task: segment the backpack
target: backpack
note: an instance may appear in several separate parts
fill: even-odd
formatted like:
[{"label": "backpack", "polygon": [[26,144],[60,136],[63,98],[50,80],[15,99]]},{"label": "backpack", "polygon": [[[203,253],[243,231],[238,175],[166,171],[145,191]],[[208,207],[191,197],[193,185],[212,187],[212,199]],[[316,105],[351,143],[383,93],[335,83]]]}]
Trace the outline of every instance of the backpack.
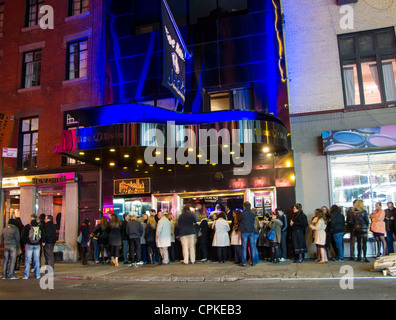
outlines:
[{"label": "backpack", "polygon": [[28,237],[31,244],[38,244],[40,242],[41,238],[41,230],[39,226],[30,226],[29,234]]}]

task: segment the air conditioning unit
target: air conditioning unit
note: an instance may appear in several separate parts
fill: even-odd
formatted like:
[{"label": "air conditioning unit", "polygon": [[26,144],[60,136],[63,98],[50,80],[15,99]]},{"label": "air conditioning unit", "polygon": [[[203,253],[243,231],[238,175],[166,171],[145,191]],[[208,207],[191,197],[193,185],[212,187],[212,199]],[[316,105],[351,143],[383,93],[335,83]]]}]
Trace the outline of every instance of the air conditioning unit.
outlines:
[{"label": "air conditioning unit", "polygon": [[353,3],[357,3],[359,1],[357,0],[337,0],[337,4],[340,5],[344,5]]}]

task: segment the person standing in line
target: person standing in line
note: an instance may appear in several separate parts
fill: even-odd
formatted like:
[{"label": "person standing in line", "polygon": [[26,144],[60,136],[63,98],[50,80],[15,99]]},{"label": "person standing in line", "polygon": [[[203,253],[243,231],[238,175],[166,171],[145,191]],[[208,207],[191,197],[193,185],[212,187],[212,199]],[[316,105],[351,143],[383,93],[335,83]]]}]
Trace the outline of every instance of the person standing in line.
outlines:
[{"label": "person standing in line", "polygon": [[387,243],[385,239],[385,234],[386,230],[385,225],[385,212],[382,208],[382,206],[381,202],[377,202],[375,205],[375,209],[376,208],[374,212],[370,214],[371,224],[370,231],[372,232],[377,244],[377,253],[376,257],[379,257],[381,254],[381,242],[383,248],[382,255],[387,255],[389,254],[387,246]]},{"label": "person standing in line", "polygon": [[120,248],[122,244],[121,227],[121,222],[116,214],[111,214],[111,219],[109,223],[109,241],[110,253],[111,261],[110,263],[115,266],[119,266],[118,261]]},{"label": "person standing in line", "polygon": [[175,257],[175,229],[176,223],[171,213],[166,213],[166,218],[170,221],[171,225],[171,244],[169,248],[168,249],[169,254],[170,262],[174,262],[176,258]]},{"label": "person standing in line", "polygon": [[90,221],[88,218],[85,218],[81,227],[80,226],[81,239],[80,246],[81,250],[80,253],[83,265],[88,265],[88,258],[90,251],[90,235],[89,231]]},{"label": "person standing in line", "polygon": [[283,209],[281,208],[277,208],[276,207],[275,212],[278,218],[282,223],[281,233],[280,250],[280,256],[281,256],[279,261],[282,262],[286,261],[287,257],[287,234],[288,226],[287,217],[284,213]]},{"label": "person standing in line", "polygon": [[224,263],[227,258],[227,249],[230,245],[229,231],[230,229],[224,212],[220,212],[217,220],[213,223],[212,228],[215,231],[212,246],[217,248],[218,263]]},{"label": "person standing in line", "polygon": [[369,262],[366,256],[367,250],[367,234],[369,226],[369,216],[366,210],[366,208],[362,200],[357,200],[354,204],[352,211],[353,214],[352,219],[352,223],[354,227],[354,232],[357,238],[358,261],[362,261],[362,254],[364,262]]},{"label": "person standing in line", "polygon": [[252,266],[258,263],[259,257],[256,242],[257,242],[256,231],[255,225],[256,217],[251,211],[251,206],[250,202],[245,201],[243,205],[244,210],[240,218],[239,225],[239,229],[241,233],[242,251],[242,261],[240,266],[246,267],[247,246],[247,242],[249,241],[251,257],[251,262]]},{"label": "person standing in line", "polygon": [[93,234],[94,248],[95,248],[94,255],[94,259],[96,264],[100,263],[105,264],[105,258],[104,253],[106,248],[107,254],[109,257],[108,242],[108,222],[107,218],[103,216],[100,220],[98,224],[94,229],[92,233]]},{"label": "person standing in line", "polygon": [[197,237],[194,224],[197,222],[194,216],[186,206],[182,208],[182,212],[179,217],[178,220],[179,235],[182,247],[183,259],[182,263],[186,265],[190,262],[193,264],[195,263],[195,258],[196,256],[195,249]]},{"label": "person standing in line", "polygon": [[2,279],[12,279],[10,280],[21,279],[15,275],[15,266],[18,250],[20,246],[20,233],[18,228],[16,225],[17,222],[13,219],[10,219],[6,228],[4,228],[1,237],[1,244],[4,248],[3,253],[4,251],[2,274]]},{"label": "person standing in line", "polygon": [[272,229],[274,233],[274,236],[273,240],[270,240],[271,246],[271,261],[274,263],[279,263],[280,261],[280,250],[279,250],[282,239],[281,235],[282,231],[283,222],[280,220],[278,215],[276,211],[275,210],[272,214],[271,221],[269,222],[269,226],[270,230]]},{"label": "person standing in line", "polygon": [[210,235],[209,232],[209,228],[206,214],[201,212],[200,217],[200,221],[196,223],[199,224],[199,228],[198,237],[199,247],[201,251],[201,262],[207,262],[208,260],[208,247]]},{"label": "person standing in line", "polygon": [[395,234],[396,230],[396,209],[394,206],[393,202],[389,201],[387,204],[387,208],[385,211],[385,218],[386,232],[388,251],[390,253],[394,253],[394,246],[393,242],[394,242],[393,234]]},{"label": "person standing in line", "polygon": [[145,238],[145,232],[147,224],[148,216],[147,214],[142,214],[142,216],[137,219],[142,225],[143,229],[143,233],[141,237],[140,238],[140,256],[141,260],[137,263],[140,264],[147,264],[147,246]]},{"label": "person standing in line", "polygon": [[37,221],[37,216],[34,214],[32,214],[30,224],[25,225],[23,231],[22,236],[22,240],[26,247],[25,252],[25,267],[23,277],[23,279],[29,279],[30,269],[30,264],[33,258],[33,264],[34,272],[36,279],[40,279],[40,250],[42,239],[45,235],[44,236],[44,231]]},{"label": "person standing in line", "polygon": [[315,224],[311,224],[309,225],[311,229],[316,231],[315,234],[315,245],[317,246],[319,253],[320,256],[317,262],[320,263],[324,263],[328,262],[326,246],[326,239],[327,235],[326,230],[327,225],[326,222],[326,218],[325,213],[321,210],[323,209],[316,209],[315,211],[315,215],[317,218],[317,220]]},{"label": "person standing in line", "polygon": [[352,261],[354,260],[355,256],[355,250],[356,236],[353,223],[353,209],[357,200],[354,200],[353,203],[353,207],[348,209],[346,220],[348,231],[350,234],[350,255],[349,260]]},{"label": "person standing in line", "polygon": [[129,238],[127,234],[126,233],[126,227],[128,223],[130,220],[130,216],[128,213],[124,213],[123,216],[123,220],[121,226],[122,243],[123,251],[123,256],[124,264],[128,264],[128,261],[131,259],[128,259],[129,245]]},{"label": "person standing in line", "polygon": [[52,271],[54,271],[54,247],[56,242],[57,236],[56,231],[56,227],[53,222],[53,216],[49,215],[48,214],[45,218],[45,236],[43,240],[43,249],[45,260],[45,264],[51,267],[52,267]]},{"label": "person standing in line", "polygon": [[148,256],[148,260],[150,264],[154,264],[156,262],[157,254],[157,250],[155,242],[156,229],[157,225],[156,219],[156,215],[151,215],[148,217],[147,224],[145,230],[145,237],[147,249]]},{"label": "person standing in line", "polygon": [[156,243],[157,247],[159,250],[162,260],[163,261],[158,264],[161,265],[165,265],[169,264],[169,257],[168,248],[170,247],[171,243],[171,230],[172,228],[171,223],[166,217],[164,212],[163,211],[159,211],[157,215],[159,219],[156,230]]},{"label": "person standing in line", "polygon": [[302,205],[298,203],[293,206],[293,216],[290,222],[291,230],[291,236],[294,252],[296,256],[294,262],[297,263],[302,263],[304,259],[304,256],[307,251],[307,248],[305,236],[305,232],[308,225],[307,218],[305,214],[302,209]]},{"label": "person standing in line", "polygon": [[337,254],[335,260],[335,261],[339,262],[343,262],[344,258],[344,248],[343,239],[345,232],[345,218],[343,214],[342,215],[341,210],[337,205],[333,205],[330,209],[331,229],[330,229],[332,236],[334,239],[337,249]]},{"label": "person standing in line", "polygon": [[242,263],[242,253],[241,238],[241,234],[239,230],[239,221],[242,214],[243,213],[239,210],[235,210],[234,212],[233,210],[233,223],[232,230],[230,238],[230,243],[234,248],[234,263],[238,265]]},{"label": "person standing in line", "polygon": [[144,230],[143,223],[137,220],[137,219],[136,215],[132,215],[126,227],[126,234],[129,240],[130,260],[132,264],[136,267],[139,262],[140,265],[141,257],[141,239],[144,234]]}]

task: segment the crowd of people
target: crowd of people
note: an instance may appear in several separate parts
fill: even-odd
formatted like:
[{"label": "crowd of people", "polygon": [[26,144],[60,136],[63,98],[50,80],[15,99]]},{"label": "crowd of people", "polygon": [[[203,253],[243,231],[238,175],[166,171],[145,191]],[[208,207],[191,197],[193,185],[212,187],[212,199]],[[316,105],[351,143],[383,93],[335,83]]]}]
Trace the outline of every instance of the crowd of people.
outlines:
[{"label": "crowd of people", "polygon": [[[251,265],[258,264],[260,254],[264,261],[276,263],[283,262],[290,258],[297,263],[302,263],[308,250],[307,241],[307,232],[311,232],[313,244],[317,247],[315,257],[318,263],[328,263],[331,247],[333,251],[333,261],[343,262],[344,258],[344,236],[346,232],[350,233],[350,260],[367,261],[367,242],[368,232],[371,231],[377,243],[377,255],[393,253],[393,237],[396,227],[396,211],[392,202],[388,202],[386,211],[382,209],[381,203],[376,203],[376,209],[369,215],[362,200],[356,200],[345,216],[336,204],[329,209],[325,206],[315,210],[314,216],[309,223],[300,203],[295,204],[290,212],[285,212],[280,207],[268,215],[258,216],[255,208],[248,202],[243,203],[243,210],[232,210],[226,205],[223,211],[219,204],[208,217],[199,204],[194,212],[185,206],[176,221],[170,213],[157,212],[153,208],[149,214],[138,218],[134,215],[124,214],[122,223],[114,213],[109,223],[104,217],[90,235],[87,226],[90,222],[85,222],[81,228],[84,238],[81,247],[87,249],[92,238],[94,243],[94,263],[109,263],[117,266],[121,246],[124,263],[138,265],[148,263],[166,264],[179,260],[184,264],[195,263],[197,256],[200,262],[215,261],[222,263],[228,260],[245,267],[248,260]],[[83,250],[82,261],[86,265],[88,250]],[[357,242],[357,255],[355,258],[355,246]],[[105,249],[109,256],[105,256]]]},{"label": "crowd of people", "polygon": [[[20,270],[20,265],[23,260],[24,266],[23,279],[29,279],[32,264],[35,278],[40,278],[40,266],[44,265],[53,269],[54,267],[54,247],[57,240],[57,229],[53,221],[53,216],[42,214],[38,217],[33,213],[30,217],[30,224],[23,225],[21,219],[13,217],[9,220],[7,225],[4,229],[1,236],[1,243],[4,247],[3,249],[4,255],[2,273],[2,279],[22,279],[16,275],[14,270]],[[50,270],[46,269],[47,273]],[[42,258],[43,263],[40,262]]]},{"label": "crowd of people", "polygon": [[[253,266],[259,263],[260,252],[264,261],[278,263],[290,258],[296,263],[302,263],[307,252],[307,232],[311,232],[312,240],[316,247],[316,262],[327,263],[330,257],[330,248],[334,250],[333,260],[340,262],[344,261],[344,233],[350,233],[350,259],[367,262],[367,244],[368,232],[371,231],[376,242],[377,256],[394,253],[393,243],[396,226],[396,209],[391,201],[387,203],[387,209],[383,211],[381,202],[376,203],[374,211],[369,215],[362,200],[355,200],[345,216],[337,205],[315,209],[315,215],[309,223],[300,203],[295,204],[290,212],[286,213],[280,207],[268,215],[258,216],[255,208],[248,202],[243,202],[243,210],[232,210],[226,205],[223,211],[219,204],[208,217],[199,204],[194,212],[185,206],[176,221],[171,213],[157,212],[153,209],[139,217],[125,213],[121,222],[116,214],[111,214],[110,221],[104,216],[92,230],[89,219],[84,220],[80,229],[78,240],[82,264],[87,266],[92,246],[95,265],[108,263],[117,267],[121,256],[124,263],[136,266],[147,263],[152,264],[166,265],[177,260],[184,264],[194,264],[197,260],[201,262],[214,261],[221,263],[230,260],[243,267],[249,263]],[[53,251],[56,240],[56,231],[51,216],[40,216],[32,215],[30,223],[24,227],[18,219],[10,219],[2,234],[1,241],[4,246],[3,279],[20,279],[14,275],[18,268],[23,254],[25,267],[23,279],[29,278],[31,260],[36,279],[40,277],[40,255],[44,256],[45,264],[54,267],[54,256]],[[357,255],[355,258],[355,246],[357,242]]]}]

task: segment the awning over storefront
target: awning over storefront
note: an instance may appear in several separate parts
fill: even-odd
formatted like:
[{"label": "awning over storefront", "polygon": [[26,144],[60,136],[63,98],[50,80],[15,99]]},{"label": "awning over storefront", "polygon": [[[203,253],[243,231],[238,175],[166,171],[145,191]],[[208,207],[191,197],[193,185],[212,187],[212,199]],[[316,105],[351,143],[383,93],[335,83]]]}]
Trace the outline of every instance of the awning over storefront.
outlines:
[{"label": "awning over storefront", "polygon": [[123,166],[132,157],[142,159],[146,147],[152,147],[158,150],[186,148],[197,150],[197,156],[203,147],[217,146],[229,148],[231,154],[234,146],[242,146],[246,144],[252,144],[260,148],[267,148],[267,152],[278,154],[284,154],[288,152],[287,132],[286,126],[274,116],[260,112],[241,110],[212,112],[208,113],[190,114],[171,111],[147,105],[129,104],[118,104],[75,110],[67,113],[68,123],[74,124],[71,128],[62,132],[62,144],[55,146],[55,153],[62,154],[82,161],[106,166],[112,161],[117,162],[117,166]]}]

